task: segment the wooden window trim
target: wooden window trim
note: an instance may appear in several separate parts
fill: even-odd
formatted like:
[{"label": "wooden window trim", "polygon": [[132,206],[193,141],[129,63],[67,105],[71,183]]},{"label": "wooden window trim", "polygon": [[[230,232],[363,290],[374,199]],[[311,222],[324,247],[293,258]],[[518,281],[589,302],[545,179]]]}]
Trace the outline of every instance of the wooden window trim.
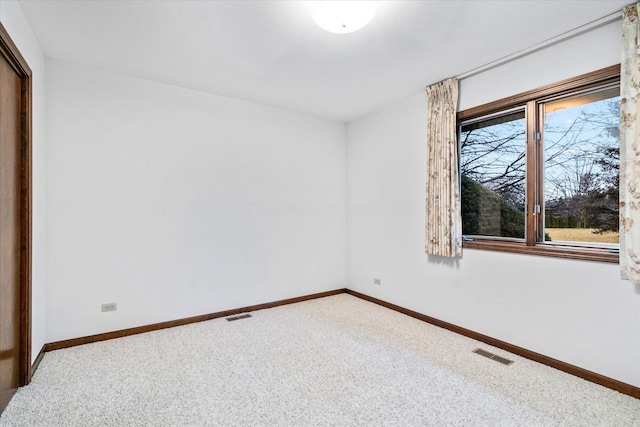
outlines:
[{"label": "wooden window trim", "polygon": [[[548,99],[571,94],[577,91],[588,90],[620,82],[620,64],[609,67],[551,84],[519,94],[458,112],[457,117],[457,123],[482,117],[491,114],[517,107],[524,107],[526,111],[527,131],[526,140],[527,160],[527,171],[533,171],[538,177],[542,172],[540,162],[536,161],[541,155],[534,138],[536,131],[540,131],[539,126],[540,104]],[[463,241],[463,248],[487,250],[514,253],[613,263],[619,263],[619,255],[614,251],[604,248],[585,248],[574,246],[552,245],[540,242],[543,233],[541,220],[530,220],[536,204],[541,204],[542,196],[542,189],[535,185],[536,179],[527,179],[527,195],[528,193],[526,212],[526,237],[525,242],[516,242],[503,240],[475,238],[471,241]]]},{"label": "wooden window trim", "polygon": [[528,102],[568,94],[578,89],[586,89],[619,82],[620,78],[620,63],[609,67],[551,84],[516,95],[464,110],[457,113],[457,121],[460,122],[499,112],[499,111],[519,106],[526,105]]},{"label": "wooden window trim", "polygon": [[530,246],[525,243],[496,240],[491,240],[475,239],[472,241],[463,242],[463,248],[468,249],[478,249],[532,255],[555,257],[578,260],[597,261],[611,263],[619,263],[619,254],[600,248],[581,248],[573,246],[560,246],[541,243]]}]

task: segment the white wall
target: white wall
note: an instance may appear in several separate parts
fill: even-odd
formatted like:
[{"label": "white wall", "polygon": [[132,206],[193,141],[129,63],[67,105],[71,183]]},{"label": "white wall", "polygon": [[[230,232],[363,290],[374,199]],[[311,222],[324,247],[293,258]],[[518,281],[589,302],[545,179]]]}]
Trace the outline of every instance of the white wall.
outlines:
[{"label": "white wall", "polygon": [[45,286],[46,282],[45,269],[45,237],[46,233],[45,216],[45,163],[46,151],[44,126],[45,118],[45,62],[43,54],[39,45],[17,2],[12,0],[2,0],[0,7],[0,21],[7,31],[25,59],[32,71],[33,107],[33,132],[32,139],[33,159],[33,216],[32,231],[33,235],[32,246],[32,352],[31,359],[35,359],[45,343]]},{"label": "white wall", "polygon": [[[452,260],[424,255],[424,242],[426,99],[422,92],[402,102],[348,125],[348,191],[348,287],[355,290],[569,363],[636,386],[640,386],[640,288],[619,279],[618,265],[465,249],[461,260]],[[617,22],[461,82],[460,106],[464,109],[573,76],[618,63],[620,26]],[[382,286],[373,285],[373,277],[382,279]]]},{"label": "white wall", "polygon": [[[48,152],[47,179],[48,231],[47,338],[49,342],[208,313],[345,287],[346,281],[346,171],[345,124],[324,119],[54,61],[47,61],[47,110]],[[118,302],[117,312],[101,313],[101,303]]]},{"label": "white wall", "polygon": [[460,89],[459,110],[463,110],[489,102],[503,98],[609,66],[619,64],[621,59],[621,21],[619,20],[547,48],[538,51],[496,68],[460,81]]}]

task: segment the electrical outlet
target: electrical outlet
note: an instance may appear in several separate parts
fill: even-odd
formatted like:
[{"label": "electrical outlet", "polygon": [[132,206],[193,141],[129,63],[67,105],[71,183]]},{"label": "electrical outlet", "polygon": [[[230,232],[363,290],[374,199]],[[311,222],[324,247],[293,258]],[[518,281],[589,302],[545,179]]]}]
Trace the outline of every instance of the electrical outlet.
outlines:
[{"label": "electrical outlet", "polygon": [[102,304],[101,309],[102,312],[116,311],[117,309],[117,303],[113,302],[114,303],[108,303]]},{"label": "electrical outlet", "polygon": [[379,285],[379,287],[382,283],[381,284],[381,279],[378,278],[374,278],[374,285]]}]

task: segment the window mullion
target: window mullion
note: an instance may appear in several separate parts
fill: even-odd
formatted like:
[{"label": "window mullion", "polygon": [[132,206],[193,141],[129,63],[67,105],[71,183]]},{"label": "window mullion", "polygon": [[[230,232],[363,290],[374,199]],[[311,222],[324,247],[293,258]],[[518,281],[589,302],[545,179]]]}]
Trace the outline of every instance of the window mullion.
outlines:
[{"label": "window mullion", "polygon": [[539,213],[536,217],[536,242],[544,242],[544,221],[545,217],[544,192],[545,169],[544,158],[544,104],[537,102],[535,103],[536,119],[536,133],[537,137],[536,144],[536,180],[535,178],[537,204],[539,207]]},{"label": "window mullion", "polygon": [[538,154],[536,138],[537,126],[537,120],[536,105],[535,101],[529,101],[526,105],[526,196],[526,242],[527,246],[535,246],[537,239],[537,231],[539,227],[537,223],[539,215],[536,212],[536,204],[538,204],[538,187],[537,182],[539,174],[537,172],[538,159]]}]

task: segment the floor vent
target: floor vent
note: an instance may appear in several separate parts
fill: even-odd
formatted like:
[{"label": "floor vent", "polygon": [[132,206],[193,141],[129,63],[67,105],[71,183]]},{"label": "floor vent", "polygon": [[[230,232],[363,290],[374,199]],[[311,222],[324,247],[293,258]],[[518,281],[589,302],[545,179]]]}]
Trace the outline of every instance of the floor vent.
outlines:
[{"label": "floor vent", "polygon": [[248,318],[253,317],[249,314],[243,314],[239,315],[226,318],[227,321],[234,321]]},{"label": "floor vent", "polygon": [[484,350],[478,348],[474,350],[473,351],[473,352],[482,356],[486,357],[490,359],[498,362],[505,365],[509,365],[513,363],[513,361],[499,356]]}]

